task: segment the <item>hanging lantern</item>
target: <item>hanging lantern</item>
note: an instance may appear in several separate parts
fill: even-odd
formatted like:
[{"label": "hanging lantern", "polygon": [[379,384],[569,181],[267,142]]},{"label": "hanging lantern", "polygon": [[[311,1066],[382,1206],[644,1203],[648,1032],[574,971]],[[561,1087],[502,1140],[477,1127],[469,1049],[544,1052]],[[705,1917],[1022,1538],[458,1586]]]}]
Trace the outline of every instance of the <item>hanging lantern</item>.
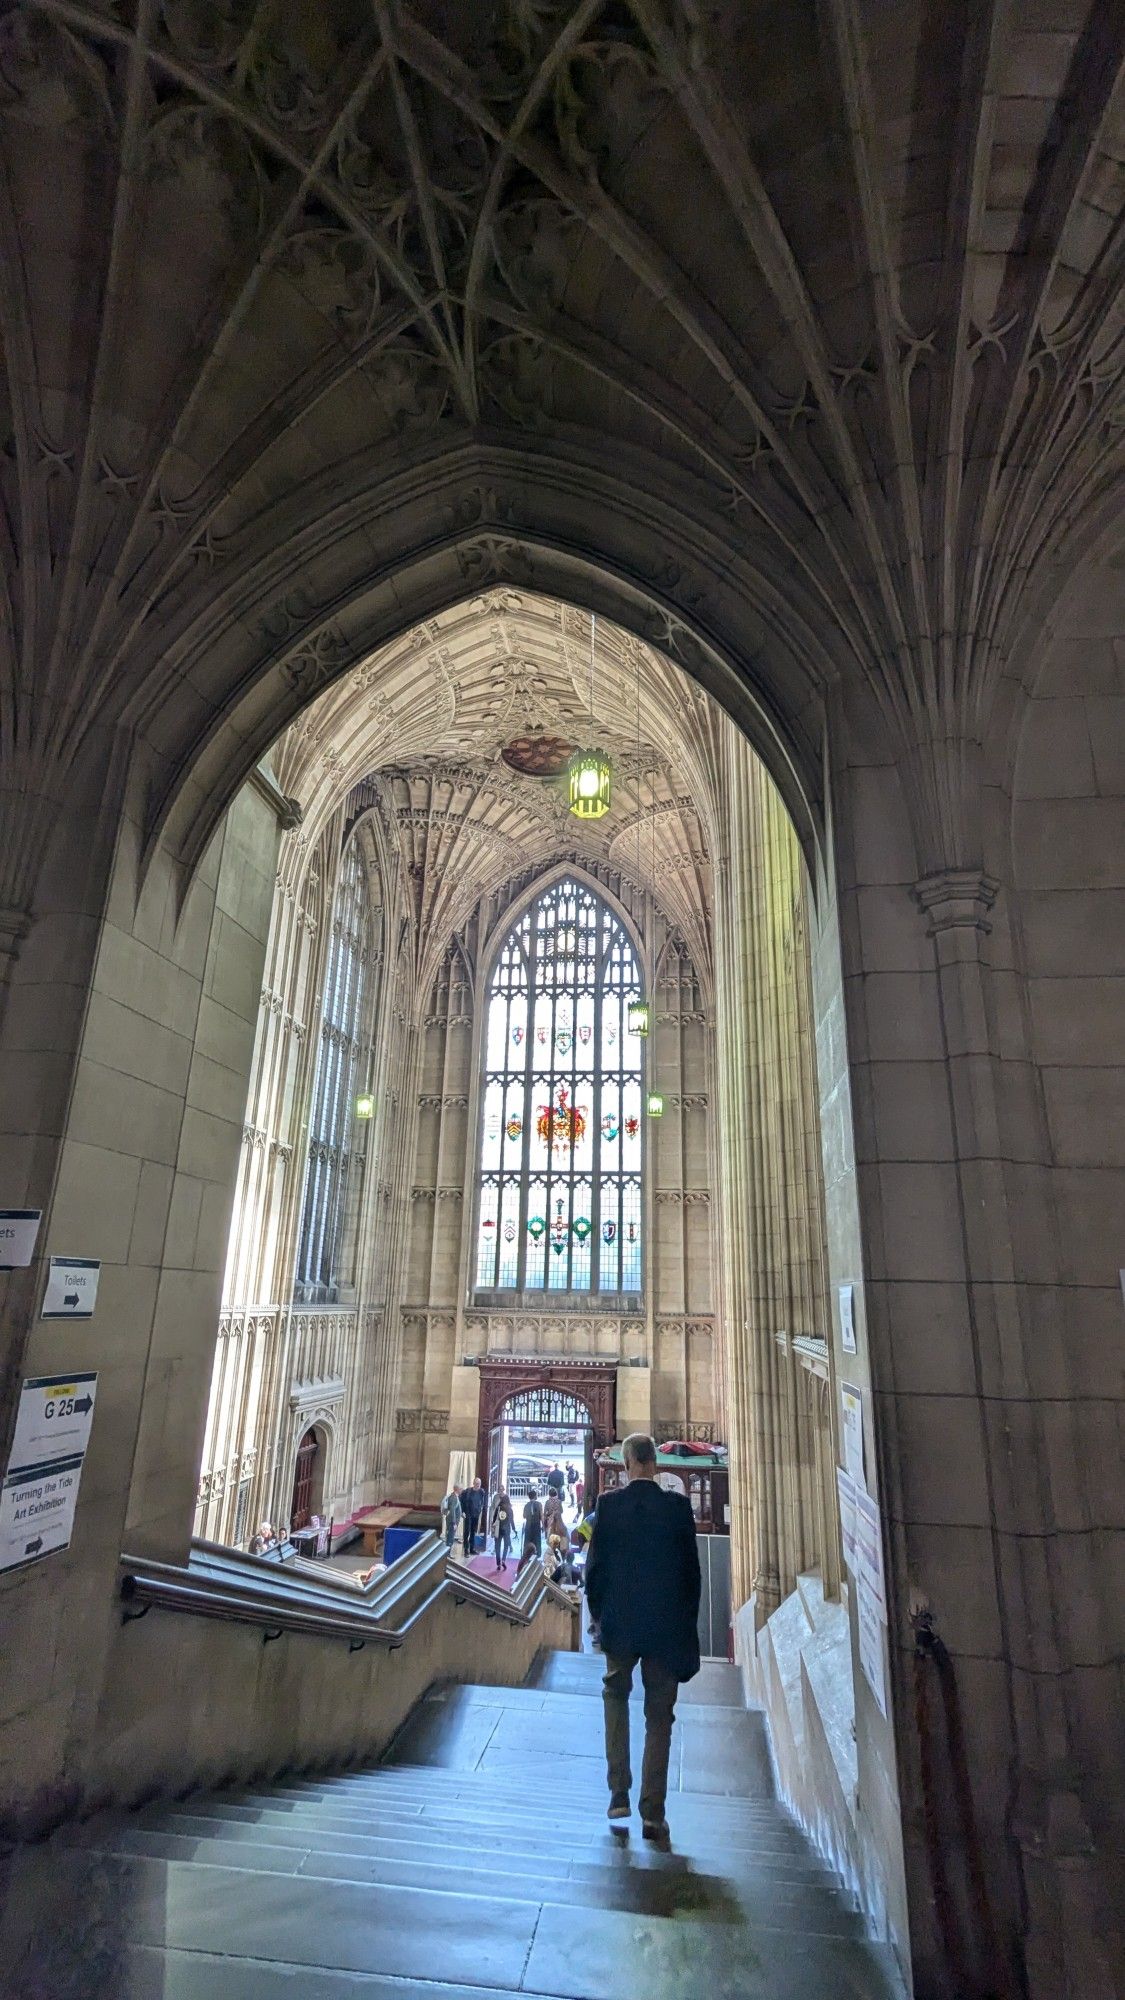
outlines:
[{"label": "hanging lantern", "polygon": [[651,1118],[658,1118],[662,1116],[664,1108],[664,1099],[662,1094],[654,1091],[648,1093],[646,1105],[647,1115]]},{"label": "hanging lantern", "polygon": [[591,750],[577,752],[568,766],[570,811],[581,819],[599,820],[610,809],[612,768],[608,752]]},{"label": "hanging lantern", "polygon": [[355,1099],[355,1115],[357,1119],[368,1120],[373,1117],[375,1102],[374,1096],[369,1093],[361,1093]]},{"label": "hanging lantern", "polygon": [[630,1033],[640,1036],[648,1036],[650,1012],[648,1001],[639,998],[630,1001],[627,1006],[627,1026]]}]

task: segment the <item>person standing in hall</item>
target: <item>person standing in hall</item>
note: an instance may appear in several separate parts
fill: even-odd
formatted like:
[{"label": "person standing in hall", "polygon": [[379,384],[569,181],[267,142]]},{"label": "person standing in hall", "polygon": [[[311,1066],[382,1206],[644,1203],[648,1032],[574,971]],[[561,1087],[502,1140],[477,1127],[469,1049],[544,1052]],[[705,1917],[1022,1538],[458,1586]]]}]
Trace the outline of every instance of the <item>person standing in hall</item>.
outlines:
[{"label": "person standing in hall", "polygon": [[592,1627],[607,1659],[603,1693],[610,1821],[628,1819],[632,1781],[628,1705],[635,1668],[639,1660],[645,1697],[645,1740],[639,1800],[643,1835],[659,1839],[669,1832],[665,1816],[669,1750],[678,1683],[693,1678],[701,1666],[697,1627],[701,1581],[694,1517],[687,1496],[666,1492],[657,1483],[657,1451],[652,1437],[638,1433],[627,1437],[622,1448],[628,1485],[600,1496],[584,1576]]},{"label": "person standing in hall", "polygon": [[461,1524],[462,1510],[460,1497],[461,1489],[455,1484],[443,1498],[441,1504],[441,1513],[442,1533],[447,1551],[451,1553],[458,1528]]},{"label": "person standing in hall", "polygon": [[565,1491],[566,1481],[561,1463],[557,1461],[546,1477],[548,1489],[555,1492],[561,1500]]},{"label": "person standing in hall", "polygon": [[494,1550],[497,1572],[506,1571],[514,1529],[514,1511],[506,1487],[501,1487],[493,1507],[490,1525],[494,1540]]},{"label": "person standing in hall", "polygon": [[466,1559],[472,1555],[476,1536],[479,1531],[486,1504],[486,1497],[483,1491],[481,1478],[477,1476],[471,1486],[462,1492],[461,1499],[463,1534],[463,1549]]},{"label": "person standing in hall", "polygon": [[543,1509],[538,1497],[538,1487],[534,1483],[529,1486],[528,1495],[523,1514],[523,1533],[521,1554],[517,1570],[518,1575],[528,1562],[541,1556],[542,1550],[542,1535]]},{"label": "person standing in hall", "polygon": [[550,1488],[543,1506],[543,1532],[549,1545],[552,1536],[557,1536],[565,1541],[567,1534],[562,1498],[554,1488]]}]

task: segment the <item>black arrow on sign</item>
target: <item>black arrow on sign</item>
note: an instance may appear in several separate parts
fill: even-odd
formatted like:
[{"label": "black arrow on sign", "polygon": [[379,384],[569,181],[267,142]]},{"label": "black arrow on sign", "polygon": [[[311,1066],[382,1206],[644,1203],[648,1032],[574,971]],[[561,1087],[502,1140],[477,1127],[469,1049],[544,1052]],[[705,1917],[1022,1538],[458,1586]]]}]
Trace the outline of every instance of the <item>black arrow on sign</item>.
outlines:
[{"label": "black arrow on sign", "polygon": [[77,1306],[79,1302],[79,1296],[77,1292],[72,1293],[64,1293],[64,1307]]},{"label": "black arrow on sign", "polygon": [[30,1555],[39,1552],[43,1546],[43,1542],[41,1536],[37,1538],[25,1546],[25,1555]]},{"label": "black arrow on sign", "polygon": [[76,1398],[73,1406],[75,1412],[89,1412],[93,1406],[91,1397],[88,1395],[82,1398]]}]

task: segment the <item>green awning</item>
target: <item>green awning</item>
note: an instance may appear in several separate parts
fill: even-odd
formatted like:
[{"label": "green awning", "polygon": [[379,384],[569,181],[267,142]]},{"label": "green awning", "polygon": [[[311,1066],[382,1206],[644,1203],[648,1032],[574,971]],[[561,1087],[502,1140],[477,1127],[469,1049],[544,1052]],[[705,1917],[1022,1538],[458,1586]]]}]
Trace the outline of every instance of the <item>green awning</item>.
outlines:
[{"label": "green awning", "polygon": [[[678,1454],[658,1447],[657,1458],[657,1470],[692,1471],[727,1469],[728,1460],[725,1452],[720,1453]],[[597,1451],[594,1456],[599,1463],[618,1465],[623,1464],[623,1449],[620,1443]]]}]

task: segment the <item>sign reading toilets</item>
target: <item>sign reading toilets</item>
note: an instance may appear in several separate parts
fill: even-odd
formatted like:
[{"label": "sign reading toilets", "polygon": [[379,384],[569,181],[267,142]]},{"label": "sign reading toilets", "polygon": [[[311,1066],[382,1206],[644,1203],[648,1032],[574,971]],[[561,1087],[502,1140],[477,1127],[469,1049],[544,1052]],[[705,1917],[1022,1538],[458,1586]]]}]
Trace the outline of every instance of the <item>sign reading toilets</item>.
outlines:
[{"label": "sign reading toilets", "polygon": [[97,1373],[78,1373],[67,1377],[31,1378],[23,1383],[11,1452],[0,1492],[0,1571],[32,1563],[70,1545],[82,1468],[91,1430],[97,1383]]},{"label": "sign reading toilets", "polygon": [[41,1316],[45,1319],[75,1319],[92,1317],[95,1307],[101,1263],[92,1259],[51,1257]]},{"label": "sign reading toilets", "polygon": [[25,1268],[31,1263],[41,1218],[41,1209],[0,1209],[0,1270]]}]

